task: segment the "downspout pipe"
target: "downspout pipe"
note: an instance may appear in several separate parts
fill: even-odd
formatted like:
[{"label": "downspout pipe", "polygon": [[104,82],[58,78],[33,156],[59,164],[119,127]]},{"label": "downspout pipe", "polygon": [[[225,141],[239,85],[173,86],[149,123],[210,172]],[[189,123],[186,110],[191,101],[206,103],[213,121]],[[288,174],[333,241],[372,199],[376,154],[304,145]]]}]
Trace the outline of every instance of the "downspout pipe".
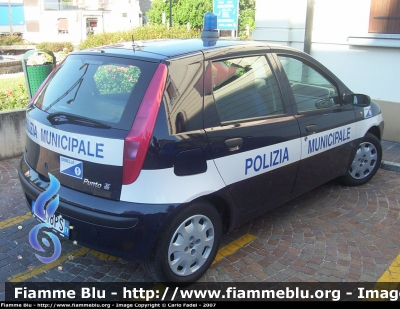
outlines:
[{"label": "downspout pipe", "polygon": [[307,0],[307,8],[305,25],[304,46],[304,52],[308,54],[310,54],[311,50],[312,32],[313,28],[314,6],[314,0]]},{"label": "downspout pipe", "polygon": [[170,0],[170,5],[169,10],[170,10],[169,14],[170,16],[169,23],[169,27],[172,28],[172,0]]}]

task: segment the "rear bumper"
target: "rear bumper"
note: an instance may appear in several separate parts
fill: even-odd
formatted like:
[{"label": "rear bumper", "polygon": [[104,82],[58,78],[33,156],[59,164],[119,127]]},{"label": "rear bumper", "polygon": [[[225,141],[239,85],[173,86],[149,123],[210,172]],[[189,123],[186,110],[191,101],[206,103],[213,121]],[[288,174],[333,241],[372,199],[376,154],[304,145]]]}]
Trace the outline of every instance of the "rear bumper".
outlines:
[{"label": "rear bumper", "polygon": [[[115,201],[83,193],[61,186],[58,192],[59,196],[59,204],[55,214],[60,214],[74,227],[70,231],[70,240],[76,240],[80,245],[112,255],[140,262],[146,260],[154,246],[165,221],[178,205],[172,204],[165,205],[157,204],[143,204]],[[40,194],[47,189],[50,183],[45,181],[30,167],[22,155],[18,169],[18,175],[30,211],[32,201],[37,199]]]}]

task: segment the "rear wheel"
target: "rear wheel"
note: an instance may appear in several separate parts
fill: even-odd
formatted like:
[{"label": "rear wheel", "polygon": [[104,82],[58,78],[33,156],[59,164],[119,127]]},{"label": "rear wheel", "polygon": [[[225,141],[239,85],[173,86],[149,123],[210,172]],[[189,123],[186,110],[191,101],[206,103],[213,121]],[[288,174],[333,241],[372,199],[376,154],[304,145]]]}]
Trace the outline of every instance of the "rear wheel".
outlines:
[{"label": "rear wheel", "polygon": [[340,179],[345,185],[354,186],[362,185],[366,183],[375,175],[377,171],[380,166],[382,158],[382,147],[380,142],[378,138],[374,135],[368,132],[361,141],[358,147],[355,155],[348,171],[346,175],[345,175]]},{"label": "rear wheel", "polygon": [[184,284],[188,284],[197,281],[206,271],[209,268],[215,257],[219,248],[222,228],[219,214],[215,208],[207,202],[202,201],[189,205],[170,219],[160,237],[150,258],[145,264],[146,271],[157,281]]}]

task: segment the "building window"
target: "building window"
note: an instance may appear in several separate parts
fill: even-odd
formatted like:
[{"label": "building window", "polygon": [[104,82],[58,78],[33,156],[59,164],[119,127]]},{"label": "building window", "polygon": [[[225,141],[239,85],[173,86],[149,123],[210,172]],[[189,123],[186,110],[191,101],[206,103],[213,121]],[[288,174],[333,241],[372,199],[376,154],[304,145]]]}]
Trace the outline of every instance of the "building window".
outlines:
[{"label": "building window", "polygon": [[40,32],[40,24],[38,20],[36,22],[36,20],[34,21],[26,21],[26,28],[27,32]]},{"label": "building window", "polygon": [[61,34],[67,34],[68,32],[68,19],[64,18],[60,18],[59,20],[58,18],[58,33]]},{"label": "building window", "polygon": [[369,32],[372,33],[395,34],[400,34],[400,0],[371,0],[371,5],[369,25]]},{"label": "building window", "polygon": [[97,24],[98,22],[97,18],[87,18],[86,21],[87,35],[90,35],[95,33],[97,28]]},{"label": "building window", "polygon": [[[66,0],[43,0],[43,6],[44,10],[77,10],[78,8],[77,3],[74,2],[69,0],[65,1]],[[26,7],[26,1],[27,1],[31,2],[35,0],[25,0],[24,4]]]}]

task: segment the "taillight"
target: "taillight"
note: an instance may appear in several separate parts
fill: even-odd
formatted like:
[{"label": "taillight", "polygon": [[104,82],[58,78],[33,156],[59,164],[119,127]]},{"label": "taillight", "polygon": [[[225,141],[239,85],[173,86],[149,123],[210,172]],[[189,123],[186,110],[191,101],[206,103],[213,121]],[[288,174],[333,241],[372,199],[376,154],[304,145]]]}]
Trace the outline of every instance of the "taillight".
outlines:
[{"label": "taillight", "polygon": [[122,184],[125,185],[132,183],[136,180],[140,173],[150,142],[163,94],[167,73],[167,67],[160,63],[147,89],[139,108],[131,129],[124,141],[124,150],[123,167]]}]

